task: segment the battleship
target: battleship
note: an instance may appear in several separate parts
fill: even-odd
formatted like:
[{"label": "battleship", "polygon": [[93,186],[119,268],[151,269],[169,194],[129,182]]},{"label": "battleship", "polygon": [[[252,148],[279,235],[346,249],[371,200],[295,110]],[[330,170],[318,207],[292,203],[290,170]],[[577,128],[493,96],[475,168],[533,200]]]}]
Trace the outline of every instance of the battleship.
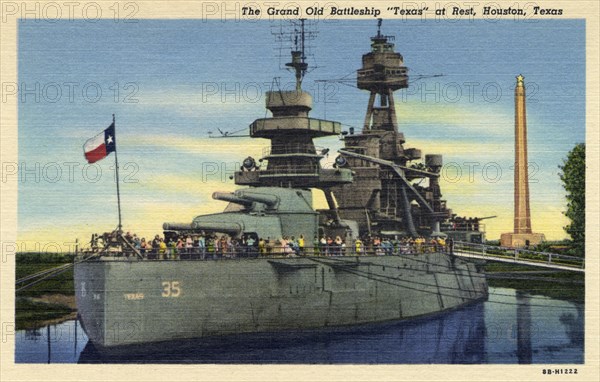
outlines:
[{"label": "battleship", "polygon": [[[427,154],[423,163],[421,149],[403,147],[406,141],[397,124],[393,92],[408,87],[408,73],[401,54],[396,52],[392,37],[381,34],[381,20],[376,35],[371,38],[371,51],[363,55],[362,68],[357,71],[357,87],[370,93],[362,132],[342,132],[341,122],[309,117],[313,97],[301,87],[308,65],[306,61],[304,23],[301,19],[288,67],[295,75],[295,90],[272,89],[266,93],[266,107],[272,116],[255,120],[249,127],[250,137],[270,140],[270,147],[259,160],[248,156],[232,178],[240,188],[234,192],[213,192],[215,202],[227,202],[222,213],[201,215],[188,222],[165,222],[163,226],[165,241],[180,237],[228,237],[241,244],[227,256],[215,256],[209,245],[200,251],[184,250],[177,256],[166,257],[155,251],[141,252],[119,228],[106,237],[102,244],[81,252],[73,269],[79,320],[92,343],[100,348],[256,332],[275,332],[356,325],[415,318],[451,310],[488,298],[487,278],[479,265],[453,256],[451,240],[482,241],[485,236],[478,218],[461,220],[445,205],[439,183],[442,155]],[[314,140],[325,136],[340,136],[344,144],[331,169],[320,164],[326,153],[315,145]],[[312,190],[322,190],[328,206],[324,209],[314,209]],[[287,241],[292,242],[301,237],[301,246],[280,248]],[[408,238],[418,238],[417,245],[406,245]],[[324,240],[336,237],[335,244]]]}]

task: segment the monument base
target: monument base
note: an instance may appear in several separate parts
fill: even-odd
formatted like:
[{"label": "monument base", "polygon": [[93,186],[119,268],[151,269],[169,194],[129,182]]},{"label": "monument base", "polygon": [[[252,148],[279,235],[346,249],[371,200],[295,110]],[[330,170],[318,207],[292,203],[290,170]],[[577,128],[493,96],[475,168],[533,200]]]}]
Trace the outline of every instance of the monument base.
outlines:
[{"label": "monument base", "polygon": [[540,233],[529,233],[525,234],[507,233],[502,233],[500,241],[500,245],[504,247],[518,248],[535,246],[546,240],[545,239],[545,235]]}]

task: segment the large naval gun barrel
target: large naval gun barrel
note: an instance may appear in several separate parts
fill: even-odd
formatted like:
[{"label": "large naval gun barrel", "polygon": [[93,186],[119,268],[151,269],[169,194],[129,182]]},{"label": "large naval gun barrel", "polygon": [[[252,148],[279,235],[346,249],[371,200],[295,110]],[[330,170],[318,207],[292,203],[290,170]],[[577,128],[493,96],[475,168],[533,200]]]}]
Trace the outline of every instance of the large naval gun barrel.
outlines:
[{"label": "large naval gun barrel", "polygon": [[192,225],[189,223],[172,223],[166,222],[164,223],[163,224],[163,230],[168,231],[187,231],[192,230]]},{"label": "large naval gun barrel", "polygon": [[242,232],[243,228],[239,223],[229,222],[225,222],[203,221],[194,221],[191,223],[171,223],[167,222],[163,223],[163,230],[168,231],[199,231],[203,230],[210,231],[225,232],[235,234]]},{"label": "large naval gun barrel", "polygon": [[213,231],[229,233],[237,235],[242,232],[243,228],[240,224],[232,222],[224,222],[206,221],[198,220],[191,223],[191,227],[197,231],[204,230],[209,231]]},{"label": "large naval gun barrel", "polygon": [[247,199],[243,199],[239,197],[232,193],[220,192],[215,192],[211,195],[213,199],[218,200],[230,202],[246,206],[251,206],[253,202],[253,201]]},{"label": "large naval gun barrel", "polygon": [[236,195],[242,198],[243,200],[247,200],[253,202],[257,202],[265,204],[269,207],[273,207],[279,202],[279,198],[275,195],[250,192],[240,191],[236,191]]},{"label": "large naval gun barrel", "polygon": [[267,207],[272,208],[276,206],[279,201],[279,199],[276,195],[251,192],[238,191],[234,193],[220,192],[214,192],[212,196],[214,200],[219,200],[226,201],[246,206],[250,206],[255,202],[261,203],[266,205]]}]

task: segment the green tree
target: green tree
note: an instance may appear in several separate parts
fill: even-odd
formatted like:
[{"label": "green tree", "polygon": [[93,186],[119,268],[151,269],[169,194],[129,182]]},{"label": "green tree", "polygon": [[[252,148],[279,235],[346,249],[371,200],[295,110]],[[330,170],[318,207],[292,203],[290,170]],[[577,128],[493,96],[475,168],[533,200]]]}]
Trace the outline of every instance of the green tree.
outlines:
[{"label": "green tree", "polygon": [[567,193],[566,197],[567,201],[567,211],[563,213],[570,219],[570,224],[564,227],[565,231],[570,235],[575,254],[583,257],[585,253],[585,172],[586,168],[585,163],[585,144],[579,143],[570,151],[567,157],[559,167],[563,171],[559,174],[563,184],[563,186]]}]

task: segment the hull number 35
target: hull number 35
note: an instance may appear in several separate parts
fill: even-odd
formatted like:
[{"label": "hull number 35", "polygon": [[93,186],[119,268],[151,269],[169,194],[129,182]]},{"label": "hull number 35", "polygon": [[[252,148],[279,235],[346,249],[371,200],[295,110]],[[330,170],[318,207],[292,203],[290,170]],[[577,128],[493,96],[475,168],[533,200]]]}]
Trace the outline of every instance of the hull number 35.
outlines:
[{"label": "hull number 35", "polygon": [[162,297],[173,297],[175,298],[180,296],[181,295],[181,291],[180,282],[178,281],[163,281],[162,284],[163,289],[162,290]]}]

